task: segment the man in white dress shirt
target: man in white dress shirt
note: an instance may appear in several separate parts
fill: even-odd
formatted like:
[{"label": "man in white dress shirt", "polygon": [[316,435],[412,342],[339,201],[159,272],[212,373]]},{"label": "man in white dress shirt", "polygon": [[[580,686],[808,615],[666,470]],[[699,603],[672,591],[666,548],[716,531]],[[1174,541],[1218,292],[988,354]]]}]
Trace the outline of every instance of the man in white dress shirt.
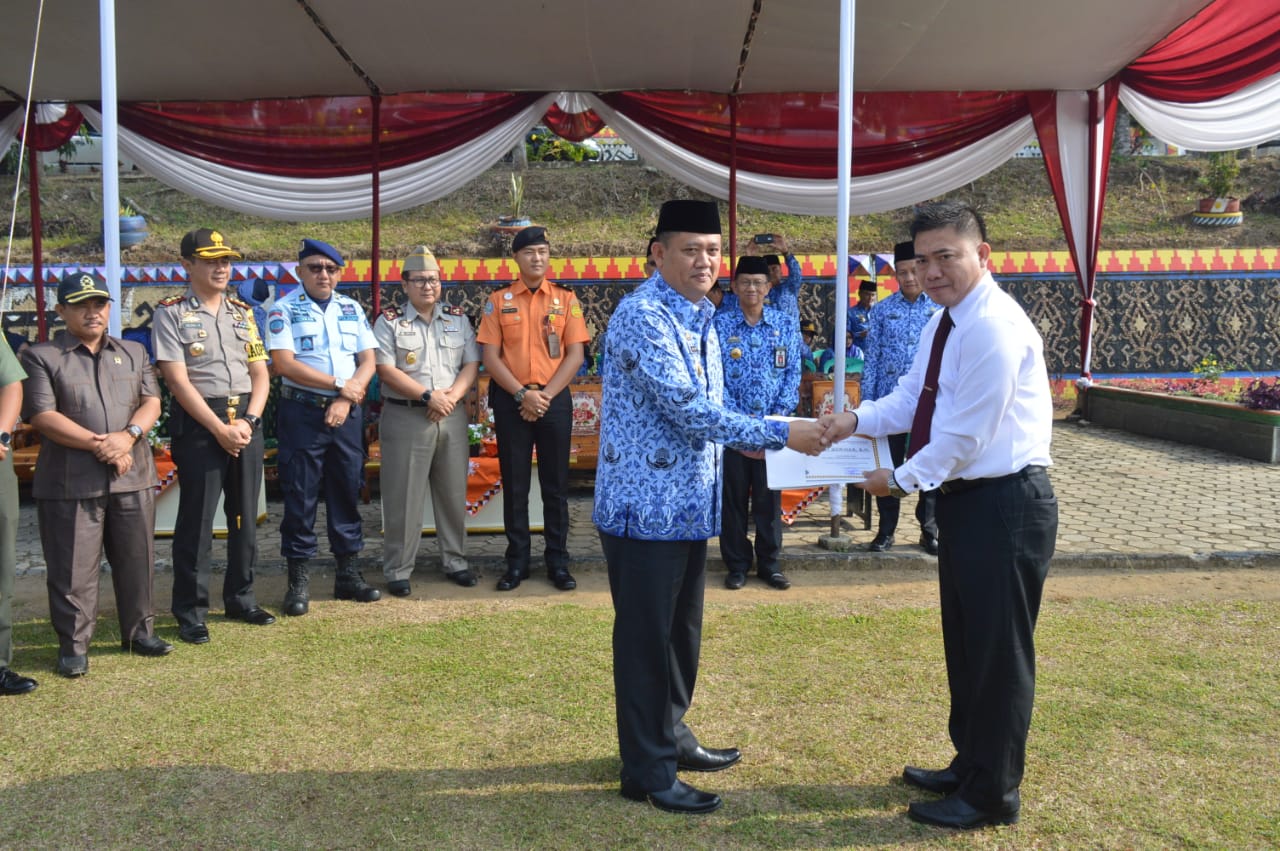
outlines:
[{"label": "man in white dress shirt", "polygon": [[981,217],[970,206],[952,202],[921,207],[911,226],[919,275],[930,298],[944,307],[926,324],[913,365],[889,396],[860,405],[855,412],[824,416],[827,440],[836,441],[855,432],[875,436],[912,432],[906,461],[895,469],[870,471],[862,487],[877,497],[938,489],[939,571],[943,636],[951,704],[948,730],[957,755],[946,769],[905,768],[905,782],[947,797],[910,804],[908,815],[915,821],[947,827],[970,828],[1017,822],[1035,680],[1034,629],[1057,530],[1058,506],[1045,468],[1051,463],[1052,403],[1041,337],[1020,306],[997,286],[987,270],[990,249]]}]

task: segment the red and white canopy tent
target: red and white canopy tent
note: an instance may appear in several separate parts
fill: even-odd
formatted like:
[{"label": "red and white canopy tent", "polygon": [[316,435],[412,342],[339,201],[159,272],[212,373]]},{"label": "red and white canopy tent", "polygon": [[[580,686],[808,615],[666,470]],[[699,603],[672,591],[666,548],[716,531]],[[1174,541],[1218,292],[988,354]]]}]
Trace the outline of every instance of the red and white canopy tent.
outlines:
[{"label": "red and white canopy tent", "polygon": [[[286,219],[325,221],[373,215],[377,258],[377,213],[416,206],[456,190],[492,164],[541,118],[566,135],[582,134],[603,119],[649,162],[712,195],[768,209],[839,216],[841,253],[846,253],[847,214],[899,208],[961,186],[1002,163],[1026,142],[1039,137],[1082,292],[1081,373],[1089,375],[1094,276],[1112,125],[1118,100],[1159,138],[1196,150],[1228,150],[1280,136],[1280,3],[1275,0],[862,0],[844,0],[839,11],[827,0],[723,0],[712,5],[663,0],[638,3],[496,0],[427,11],[411,0],[224,0],[215,6],[190,0],[133,0],[116,12],[103,0],[102,24],[77,0],[28,0],[0,33],[0,106],[0,151],[22,126],[39,9],[43,11],[30,102],[70,101],[144,170],[181,190],[229,208]],[[55,130],[33,123],[26,140],[58,138]],[[852,120],[852,145],[840,139]]]}]

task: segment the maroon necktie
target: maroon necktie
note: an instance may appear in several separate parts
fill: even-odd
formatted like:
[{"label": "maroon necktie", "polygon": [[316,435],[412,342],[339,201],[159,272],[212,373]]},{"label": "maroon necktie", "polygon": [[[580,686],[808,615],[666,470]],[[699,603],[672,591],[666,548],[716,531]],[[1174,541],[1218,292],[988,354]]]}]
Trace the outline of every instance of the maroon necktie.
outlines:
[{"label": "maroon necktie", "polygon": [[908,459],[929,443],[931,436],[931,424],[935,408],[942,355],[945,344],[954,323],[949,314],[949,309],[944,309],[942,317],[935,333],[922,389],[920,393],[909,437]]}]

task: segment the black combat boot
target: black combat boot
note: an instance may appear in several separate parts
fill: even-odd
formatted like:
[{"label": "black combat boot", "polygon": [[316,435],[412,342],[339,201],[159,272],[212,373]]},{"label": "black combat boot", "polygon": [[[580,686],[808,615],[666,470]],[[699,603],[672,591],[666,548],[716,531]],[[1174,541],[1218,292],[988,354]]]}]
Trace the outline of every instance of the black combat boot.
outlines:
[{"label": "black combat boot", "polygon": [[306,559],[288,559],[288,588],[282,607],[284,615],[297,616],[306,614],[309,609],[309,580]]},{"label": "black combat boot", "polygon": [[337,565],[337,572],[335,578],[334,595],[337,600],[354,600],[360,602],[370,602],[379,600],[382,592],[365,582],[357,566],[357,558],[355,554],[347,554],[336,557]]}]

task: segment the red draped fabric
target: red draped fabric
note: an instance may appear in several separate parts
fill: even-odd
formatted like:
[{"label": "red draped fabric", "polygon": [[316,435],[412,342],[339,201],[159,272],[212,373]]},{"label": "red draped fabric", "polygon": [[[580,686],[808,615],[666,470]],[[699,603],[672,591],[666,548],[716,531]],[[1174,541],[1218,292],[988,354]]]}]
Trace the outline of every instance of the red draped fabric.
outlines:
[{"label": "red draped fabric", "polygon": [[1085,245],[1077,244],[1075,223],[1068,202],[1068,191],[1060,147],[1060,129],[1065,132],[1068,128],[1058,128],[1058,98],[1070,93],[1044,92],[1028,93],[1044,163],[1066,237],[1074,261],[1081,298],[1080,344],[1082,374],[1089,375],[1091,338],[1098,253],[1109,164],[1118,100],[1119,81],[1112,79],[1100,91],[1090,92],[1088,123],[1090,132],[1088,159],[1089,196],[1086,201]]},{"label": "red draped fabric", "polygon": [[605,126],[604,122],[593,110],[577,113],[570,113],[563,110],[556,104],[552,104],[544,116],[544,120],[548,128],[557,135],[572,142],[580,142],[593,136]]},{"label": "red draped fabric", "polygon": [[[877,92],[855,95],[854,175],[878,174],[916,164],[966,147],[1026,116],[1028,109],[1024,92]],[[743,170],[788,178],[833,179],[836,174],[838,131],[837,93],[740,94],[737,106],[737,163]],[[730,124],[728,96],[710,93],[668,92],[623,92],[599,95],[608,105],[685,149],[722,164],[729,163]]]},{"label": "red draped fabric", "polygon": [[1280,73],[1280,4],[1258,0],[1217,0],[1174,31],[1126,67],[1119,77],[1123,84],[1149,97],[1176,103],[1194,103],[1221,98],[1261,79]]},{"label": "red draped fabric", "polygon": [[[328,98],[277,99],[240,102],[176,102],[119,104],[120,125],[170,149],[228,166],[272,175],[317,178],[369,173],[373,111],[368,97],[336,97]],[[425,93],[382,96],[380,162],[384,170],[432,157],[467,143],[538,100],[538,93]]]},{"label": "red draped fabric", "polygon": [[[68,104],[66,114],[57,122],[45,124],[35,122],[35,109],[32,110],[30,123],[25,132],[19,131],[19,136],[31,150],[46,152],[55,150],[73,137],[83,123],[82,114],[72,105]],[[13,112],[22,108],[22,104],[17,102],[0,103],[0,120]]]}]

